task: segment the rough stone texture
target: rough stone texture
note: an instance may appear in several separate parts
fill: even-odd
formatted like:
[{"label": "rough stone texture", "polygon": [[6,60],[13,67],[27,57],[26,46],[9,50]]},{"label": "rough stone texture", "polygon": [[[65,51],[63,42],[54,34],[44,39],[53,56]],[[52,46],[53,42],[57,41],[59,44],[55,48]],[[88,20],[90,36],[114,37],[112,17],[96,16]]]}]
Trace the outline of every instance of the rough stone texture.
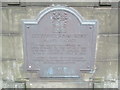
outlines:
[{"label": "rough stone texture", "polygon": [[1,78],[2,74],[2,63],[0,59],[0,90],[2,87],[2,76]]},{"label": "rough stone texture", "polygon": [[[21,6],[41,6],[39,5],[44,6],[50,6],[56,4],[54,5],[59,4],[70,6],[89,6],[90,7],[95,6],[99,6],[99,0],[92,0],[92,3],[91,0],[88,1],[84,0],[46,0],[42,1],[44,0],[39,0],[39,2],[38,2],[35,0],[34,1],[30,0],[21,0],[22,4],[21,2]],[[29,1],[29,2],[28,3],[28,1]]]},{"label": "rough stone texture", "polygon": [[15,3],[16,1],[16,3],[20,1],[18,0],[4,0],[6,1],[2,0],[2,2],[4,2]]},{"label": "rough stone texture", "polygon": [[96,11],[94,12],[95,16],[94,18],[98,20],[99,22],[99,29],[98,33],[109,34],[117,34],[118,32],[118,9],[114,8],[95,8]]},{"label": "rough stone texture", "polygon": [[111,7],[115,7],[113,8],[118,7],[118,3],[115,3],[120,1],[120,0],[100,0],[100,5],[111,5]]},{"label": "rough stone texture", "polygon": [[59,82],[61,81],[53,82],[37,82],[31,81],[33,82],[27,82],[26,86],[27,84],[27,87],[34,88],[77,88],[75,87],[80,88],[92,88],[92,83],[90,82],[79,82],[81,81],[77,82],[73,82],[75,81],[69,82]]},{"label": "rough stone texture", "polygon": [[[0,90],[1,90],[2,86],[2,76],[1,78],[2,74],[2,60],[1,62],[2,58],[1,60],[2,54],[2,38],[0,36]],[[1,0],[0,3],[0,32],[1,34],[2,26],[2,13],[1,4]]]},{"label": "rough stone texture", "polygon": [[118,36],[114,36],[113,34],[113,36],[109,36],[105,35],[106,36],[102,35],[104,36],[100,35],[102,36],[98,36],[97,43],[97,48],[96,61],[104,61],[102,62],[109,61],[118,61]]},{"label": "rough stone texture", "polygon": [[10,36],[12,37],[7,36],[9,37],[5,36],[7,37],[2,37],[2,58],[7,57],[5,58],[14,59],[15,57],[15,51],[14,46],[15,48],[14,41],[14,37]]},{"label": "rough stone texture", "polygon": [[[87,20],[91,20],[95,19],[99,21],[99,26],[97,42],[97,47],[96,66],[96,71],[94,75],[88,74],[83,74],[83,77],[84,81],[80,79],[80,82],[71,80],[71,81],[55,81],[38,81],[37,82],[33,81],[27,81],[27,87],[35,88],[39,88],[39,87],[43,88],[48,87],[65,87],[82,87],[91,88],[93,84],[90,84],[89,79],[90,77],[93,78],[108,81],[110,82],[95,83],[95,87],[117,87],[117,83],[116,82],[118,78],[118,36],[117,38],[118,30],[118,12],[117,8],[105,7],[74,7],[75,9],[79,11],[82,16]],[[3,86],[4,87],[15,87],[15,81],[23,81],[28,77],[36,77],[35,73],[29,74],[31,73],[26,73],[24,72],[22,67],[23,63],[23,51],[22,36],[21,19],[34,19],[40,11],[44,9],[45,7],[36,6],[30,7],[32,6],[29,6],[25,7],[3,7],[2,12],[2,31],[3,35],[4,36],[0,36],[0,40],[2,38],[2,45],[0,45],[0,51],[2,48],[2,55],[0,55],[0,58],[2,58],[2,68],[2,73],[1,71],[3,81],[6,81]],[[22,83],[19,87],[24,87]],[[9,82],[13,82],[14,83],[9,83]],[[112,84],[109,83],[113,82],[112,83]]]},{"label": "rough stone texture", "polygon": [[2,61],[2,37],[0,37],[0,61]]},{"label": "rough stone texture", "polygon": [[9,35],[7,36],[2,36],[2,47],[3,51],[2,52],[2,57],[0,57],[1,58],[4,60],[4,59],[15,60],[19,59],[23,59],[23,49],[22,40],[22,36],[12,36],[14,35],[10,36]]},{"label": "rough stone texture", "polygon": [[118,79],[118,62],[116,61],[108,61],[110,62],[106,61],[108,62],[104,61],[103,62],[99,61],[101,62],[96,62],[96,71],[94,75],[95,78],[102,78],[107,81],[110,80],[112,81],[113,79],[113,81]]},{"label": "rough stone texture", "polygon": [[19,88],[23,90],[25,90],[22,88],[25,88],[25,83],[20,82],[22,83],[14,82],[9,82],[7,81],[6,83],[6,81],[2,83],[2,88]]},{"label": "rough stone texture", "polygon": [[93,20],[94,19],[99,21],[99,28],[98,33],[101,34],[117,34],[118,32],[118,9],[117,8],[113,8],[109,7],[108,8],[104,7],[100,8],[99,6],[99,8],[97,7],[95,8],[91,7],[87,7],[83,8],[85,7],[78,8],[80,7],[75,7],[75,9],[77,9],[84,18],[88,20]]},{"label": "rough stone texture", "polygon": [[108,82],[110,81],[106,82],[96,83],[94,83],[94,88],[118,88],[118,81],[114,82]]}]

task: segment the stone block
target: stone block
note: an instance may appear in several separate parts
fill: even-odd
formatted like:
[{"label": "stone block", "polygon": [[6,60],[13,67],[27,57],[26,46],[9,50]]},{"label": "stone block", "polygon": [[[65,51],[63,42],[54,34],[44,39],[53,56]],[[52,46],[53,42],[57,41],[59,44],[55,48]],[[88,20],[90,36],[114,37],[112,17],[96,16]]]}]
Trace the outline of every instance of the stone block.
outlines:
[{"label": "stone block", "polygon": [[79,7],[86,7],[84,6],[88,7],[89,6],[90,7],[99,6],[99,0],[88,0],[90,1],[82,0],[73,0],[75,1],[69,0],[43,0],[45,1],[41,0],[34,0],[36,1],[28,0],[20,0],[21,4],[25,6],[50,6],[54,4],[55,5],[61,5],[59,4],[63,5],[68,6],[72,7],[70,6]]},{"label": "stone block", "polygon": [[111,35],[99,35],[97,38],[96,53],[96,61],[118,61],[118,35],[116,35],[112,34],[114,35],[109,36]]},{"label": "stone block", "polygon": [[[2,61],[2,41],[1,41],[0,42],[0,61]],[[0,41],[1,39],[0,37]]]},{"label": "stone block", "polygon": [[21,20],[26,18],[27,14],[26,16],[26,8],[22,7],[3,7],[2,10],[2,33],[12,33],[10,32],[14,33],[12,32],[17,33],[21,33],[22,25]]},{"label": "stone block", "polygon": [[94,13],[94,19],[98,20],[99,24],[98,31],[99,34],[103,33],[101,34],[118,34],[118,9],[110,8],[112,7],[108,8],[105,7],[101,8],[95,8],[93,15]]},{"label": "stone block", "polygon": [[101,80],[106,81],[114,81],[118,80],[118,62],[116,61],[104,62],[106,61],[99,61],[101,62],[96,62],[96,70],[94,76],[93,74],[93,78],[97,79],[101,79],[99,80],[103,81]]},{"label": "stone block", "polygon": [[16,88],[23,90],[25,90],[25,83],[23,82],[18,83],[20,82],[12,82],[8,81],[10,82],[4,81],[2,85],[2,88],[10,89],[14,88],[18,89]]},{"label": "stone block", "polygon": [[10,34],[11,35],[7,34],[5,35],[4,33],[3,36],[1,36],[0,37],[2,37],[2,46],[1,45],[2,50],[2,54],[1,58],[3,58],[3,60],[9,59],[9,60],[13,59],[11,60],[15,59],[13,60],[22,59],[23,59],[23,47],[22,36],[17,36]]},{"label": "stone block", "polygon": [[[2,76],[2,61],[0,59],[0,76]],[[2,87],[2,77],[0,77],[0,90]]]},{"label": "stone block", "polygon": [[103,8],[99,8],[95,7],[97,8],[91,7],[72,7],[77,10],[85,20],[97,20],[99,24],[98,25],[98,32],[97,30],[98,34],[118,34],[118,9],[117,8],[113,8],[109,7],[108,8],[104,7]]},{"label": "stone block", "polygon": [[25,77],[24,76],[25,71],[24,73],[22,69],[23,61],[21,60],[16,60],[10,61],[12,60],[8,60],[6,61],[2,61],[2,80],[5,81],[10,81],[15,82],[13,81],[22,80],[20,79]]},{"label": "stone block", "polygon": [[2,38],[2,57],[0,58],[4,59],[8,58],[9,59],[15,59],[15,42],[14,37],[10,36],[3,36],[5,37],[1,36]]},{"label": "stone block", "polygon": [[[98,83],[94,83],[94,88],[114,88],[118,88],[118,81],[114,81],[116,82],[104,82]],[[118,89],[116,89],[116,90],[117,90]]]},{"label": "stone block", "polygon": [[92,88],[92,83],[88,82],[84,82],[78,81],[80,82],[70,81],[69,82],[62,80],[64,81],[59,81],[51,82],[47,81],[49,82],[45,81],[41,82],[43,81],[34,82],[36,81],[30,81],[26,83],[26,87],[29,88]]}]

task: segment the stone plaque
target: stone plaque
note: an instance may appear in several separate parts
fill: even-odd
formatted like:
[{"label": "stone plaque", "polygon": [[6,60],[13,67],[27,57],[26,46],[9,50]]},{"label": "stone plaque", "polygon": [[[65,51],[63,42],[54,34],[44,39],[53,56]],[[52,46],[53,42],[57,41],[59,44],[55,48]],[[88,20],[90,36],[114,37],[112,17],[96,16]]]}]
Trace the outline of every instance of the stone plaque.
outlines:
[{"label": "stone plaque", "polygon": [[25,67],[27,71],[36,71],[38,72],[40,77],[80,77],[80,73],[81,71],[85,71],[89,72],[94,69],[95,54],[96,46],[96,37],[97,25],[97,21],[93,20],[89,21],[88,20],[84,20],[80,14],[75,10],[73,8],[61,6],[53,6],[55,7],[50,7],[42,11],[35,20],[23,20],[23,35],[24,53]]}]

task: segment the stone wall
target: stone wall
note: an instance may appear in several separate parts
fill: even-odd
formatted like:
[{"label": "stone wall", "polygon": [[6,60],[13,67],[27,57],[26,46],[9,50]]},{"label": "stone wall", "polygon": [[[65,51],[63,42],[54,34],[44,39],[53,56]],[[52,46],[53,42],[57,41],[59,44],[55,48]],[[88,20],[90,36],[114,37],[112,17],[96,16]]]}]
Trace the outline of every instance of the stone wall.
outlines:
[{"label": "stone wall", "polygon": [[[49,6],[53,3],[47,3],[49,2],[43,3],[34,3],[28,2],[30,3],[23,2],[19,3],[13,3],[8,5],[8,3],[3,3],[2,10],[1,8],[2,14],[1,12],[2,22],[2,33],[0,33],[0,38],[2,42],[1,47],[0,45],[0,50],[2,50],[2,55],[0,55],[1,60],[3,61],[0,61],[0,66],[2,66],[2,70],[0,70],[0,76],[2,76],[2,81],[3,83],[0,82],[0,86],[4,88],[15,88],[13,87],[20,88],[30,88],[28,87],[35,88],[42,88],[49,87],[47,88],[54,87],[65,87],[94,88],[117,88],[118,86],[118,35],[118,12],[117,3],[113,4],[110,2],[107,3],[102,1],[99,1],[94,3],[90,2],[88,4],[80,2],[78,3],[74,2],[74,4],[70,3],[65,3],[69,6],[67,7],[72,7],[78,11],[86,20],[98,20],[99,22],[98,34],[97,39],[97,50],[96,67],[96,71],[93,75],[84,73],[83,76],[83,80],[70,79],[68,80],[62,79],[58,79],[50,80],[52,79],[42,80],[29,80],[28,77],[35,77],[35,73],[28,73],[24,72],[23,67],[23,50],[22,35],[21,20],[24,19],[32,19],[36,18],[37,14],[42,10],[48,6]],[[90,78],[92,78],[92,82],[91,80]]]}]

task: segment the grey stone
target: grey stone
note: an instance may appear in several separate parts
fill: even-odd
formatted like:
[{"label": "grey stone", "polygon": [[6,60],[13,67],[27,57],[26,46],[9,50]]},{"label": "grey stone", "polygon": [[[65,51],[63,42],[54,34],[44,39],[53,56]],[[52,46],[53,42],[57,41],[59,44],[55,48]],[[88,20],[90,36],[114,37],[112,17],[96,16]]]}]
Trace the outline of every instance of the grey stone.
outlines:
[{"label": "grey stone", "polygon": [[117,81],[115,82],[106,82],[94,83],[94,88],[118,88],[118,82]]},{"label": "grey stone", "polygon": [[23,61],[21,60],[16,60],[10,61],[12,60],[5,60],[7,61],[2,61],[2,79],[5,81],[14,81],[18,80],[22,78],[24,78],[24,72],[25,74],[24,70],[22,73],[21,67],[22,69]]},{"label": "grey stone", "polygon": [[15,46],[14,37],[6,36],[7,37],[2,37],[2,57],[0,58],[4,58],[15,59],[15,47],[14,49]]},{"label": "grey stone", "polygon": [[24,90],[25,88],[25,83],[21,82],[22,83],[12,82],[8,82],[4,81],[2,85],[2,88],[18,88]]},{"label": "grey stone", "polygon": [[92,83],[90,82],[86,82],[78,81],[80,82],[70,81],[66,81],[62,80],[64,81],[57,81],[53,82],[45,81],[41,82],[43,81],[34,82],[36,81],[31,81],[26,83],[26,87],[29,88],[92,88]]},{"label": "grey stone", "polygon": [[107,62],[103,61],[98,61],[100,62],[96,62],[96,70],[94,76],[93,74],[93,78],[97,78],[95,79],[100,78],[101,80],[108,81],[116,81],[118,78],[118,62],[116,61],[111,61]]},{"label": "grey stone", "polygon": [[97,49],[96,56],[96,61],[118,61],[118,37],[116,34],[114,37],[114,34],[110,36],[111,35],[104,35],[106,34],[102,35],[102,34],[98,36],[97,40],[97,44],[96,51]]}]

